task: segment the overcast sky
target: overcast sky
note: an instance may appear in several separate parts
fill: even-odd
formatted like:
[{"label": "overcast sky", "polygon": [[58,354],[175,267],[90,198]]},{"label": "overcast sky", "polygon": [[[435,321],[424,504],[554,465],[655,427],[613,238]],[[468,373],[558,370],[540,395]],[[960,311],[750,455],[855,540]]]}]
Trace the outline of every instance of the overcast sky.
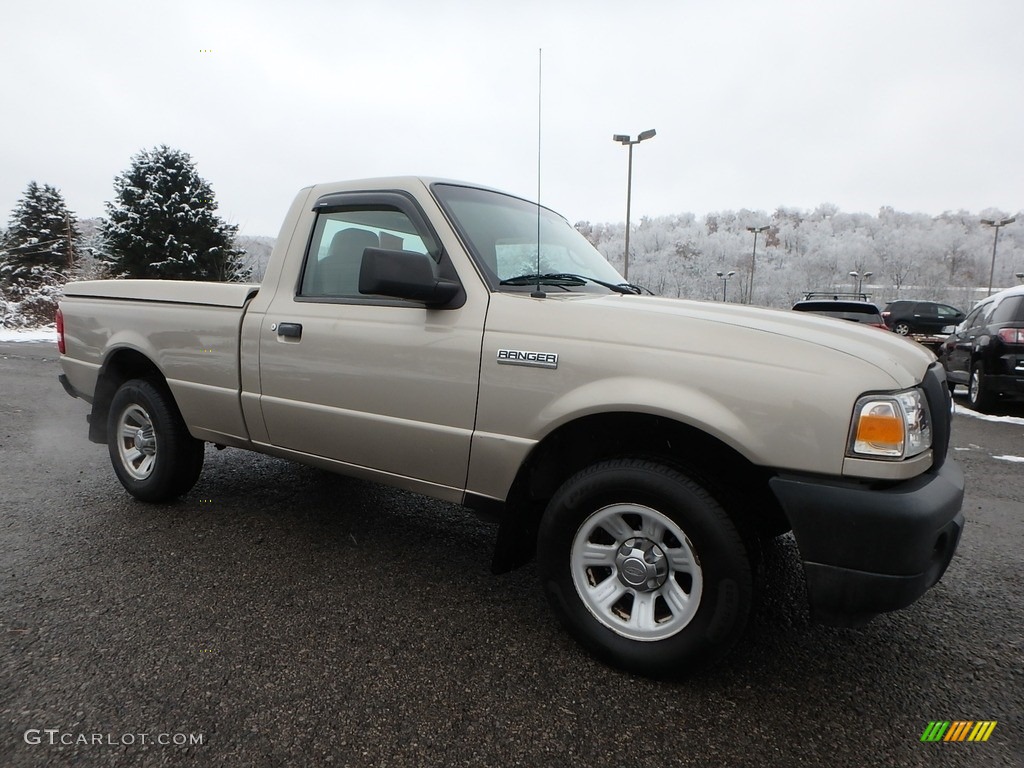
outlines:
[{"label": "overcast sky", "polygon": [[612,134],[657,129],[657,137],[634,148],[633,216],[746,208],[770,212],[781,205],[810,209],[829,201],[844,210],[876,213],[880,206],[936,214],[950,209],[1019,211],[1024,203],[1024,99],[1024,2],[1017,0],[700,1],[586,2],[517,0],[267,1],[5,3],[0,30],[0,219],[5,220],[30,180],[57,185],[80,218],[102,215],[114,178],[140,149],[164,143],[189,152],[217,195],[221,215],[247,234],[275,235],[295,191],[311,183],[381,175],[420,174],[475,181],[535,199],[537,192],[538,49],[543,49],[541,200],[571,220],[623,221],[628,150],[612,141]]}]

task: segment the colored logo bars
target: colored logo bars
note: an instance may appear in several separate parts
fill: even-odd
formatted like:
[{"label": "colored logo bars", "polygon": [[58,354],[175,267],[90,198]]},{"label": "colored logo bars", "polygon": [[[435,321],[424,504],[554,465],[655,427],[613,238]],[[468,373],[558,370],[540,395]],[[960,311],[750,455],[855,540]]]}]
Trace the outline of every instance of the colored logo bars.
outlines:
[{"label": "colored logo bars", "polygon": [[930,721],[919,739],[923,742],[936,742],[940,741],[953,742],[969,741],[974,742],[983,742],[988,740],[998,722],[996,721]]}]

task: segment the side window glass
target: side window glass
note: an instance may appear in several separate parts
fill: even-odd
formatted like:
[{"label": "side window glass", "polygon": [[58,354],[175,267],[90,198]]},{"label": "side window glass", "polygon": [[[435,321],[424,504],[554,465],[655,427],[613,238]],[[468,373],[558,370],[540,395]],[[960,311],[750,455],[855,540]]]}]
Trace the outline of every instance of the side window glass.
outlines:
[{"label": "side window glass", "polygon": [[1015,305],[1015,311],[1010,321],[1015,322],[1024,322],[1024,296],[1016,296],[1010,302]]},{"label": "side window glass", "polygon": [[1004,299],[995,309],[992,313],[991,319],[991,323],[996,324],[1011,322],[1019,322],[1024,320],[1024,297],[1018,296],[1011,296]]},{"label": "side window glass", "polygon": [[975,326],[984,326],[988,324],[991,315],[994,307],[994,302],[988,302],[978,308],[979,310],[978,315],[972,325]]},{"label": "side window glass", "polygon": [[961,326],[964,329],[969,329],[976,326],[979,315],[981,311],[981,306],[971,311],[964,320]]},{"label": "side window glass", "polygon": [[385,208],[368,208],[360,206],[351,210],[335,211],[318,215],[304,265],[299,296],[311,297],[368,298],[359,292],[359,278],[364,250],[369,247],[411,251],[426,254],[430,252],[422,235],[406,214],[398,210]]}]

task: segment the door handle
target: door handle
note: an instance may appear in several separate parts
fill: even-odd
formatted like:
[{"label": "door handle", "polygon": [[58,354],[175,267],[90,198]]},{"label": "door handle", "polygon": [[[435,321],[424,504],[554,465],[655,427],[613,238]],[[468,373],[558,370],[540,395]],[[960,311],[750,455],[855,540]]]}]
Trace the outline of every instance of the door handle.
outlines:
[{"label": "door handle", "polygon": [[280,323],[277,327],[277,332],[279,336],[298,339],[301,338],[302,332],[302,325],[298,323]]}]

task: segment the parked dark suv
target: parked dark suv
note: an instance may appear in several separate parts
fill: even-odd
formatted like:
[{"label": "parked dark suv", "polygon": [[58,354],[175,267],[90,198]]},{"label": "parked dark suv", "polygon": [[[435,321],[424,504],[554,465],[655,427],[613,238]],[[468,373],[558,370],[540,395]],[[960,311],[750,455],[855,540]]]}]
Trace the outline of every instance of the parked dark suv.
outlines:
[{"label": "parked dark suv", "polygon": [[916,334],[939,334],[944,327],[957,325],[964,320],[964,313],[952,306],[928,301],[898,300],[888,303],[881,314],[888,328],[901,335]]},{"label": "parked dark suv", "polygon": [[886,327],[877,306],[867,301],[863,294],[834,294],[830,295],[816,292],[810,292],[805,294],[804,300],[796,302],[791,310],[809,312],[831,317],[865,324],[882,329]]},{"label": "parked dark suv", "polygon": [[970,405],[983,412],[993,411],[1000,399],[1024,399],[1024,286],[1017,286],[988,297],[972,310],[940,348],[939,357],[946,370],[947,380],[951,389],[957,384],[967,384]]}]

